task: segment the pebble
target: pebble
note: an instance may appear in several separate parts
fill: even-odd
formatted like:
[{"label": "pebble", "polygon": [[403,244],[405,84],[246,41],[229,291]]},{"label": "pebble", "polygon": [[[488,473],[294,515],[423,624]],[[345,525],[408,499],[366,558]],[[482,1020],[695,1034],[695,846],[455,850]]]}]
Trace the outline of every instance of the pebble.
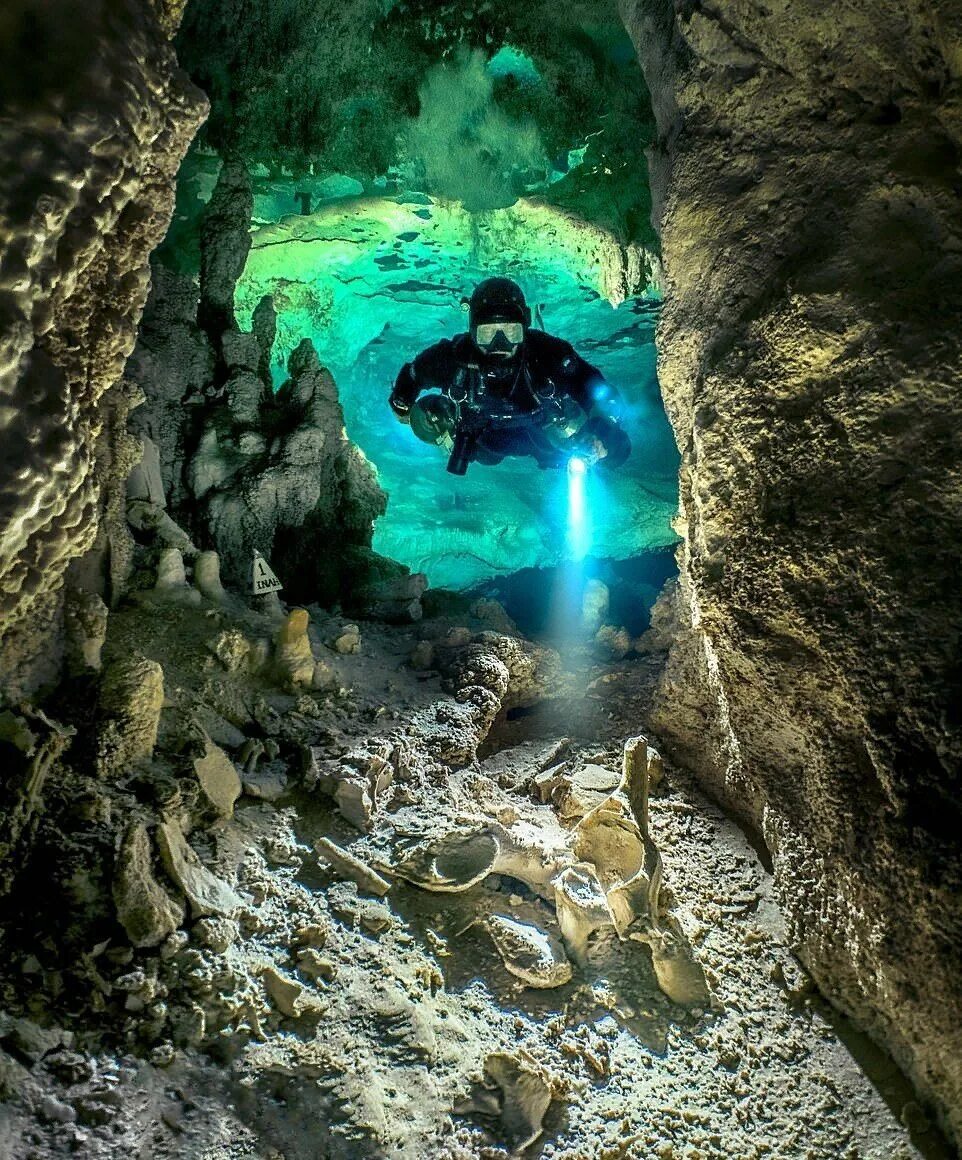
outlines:
[{"label": "pebble", "polygon": [[48,1095],[43,1097],[39,1106],[39,1113],[42,1118],[50,1122],[71,1123],[77,1120],[77,1112],[75,1108]]}]

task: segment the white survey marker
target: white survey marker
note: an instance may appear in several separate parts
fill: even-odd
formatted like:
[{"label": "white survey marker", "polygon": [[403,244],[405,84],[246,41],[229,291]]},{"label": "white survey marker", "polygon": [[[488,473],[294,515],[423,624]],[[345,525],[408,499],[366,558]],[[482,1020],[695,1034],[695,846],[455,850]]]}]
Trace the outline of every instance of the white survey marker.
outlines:
[{"label": "white survey marker", "polygon": [[252,568],[251,590],[254,595],[261,595],[282,590],[283,586],[263,555],[256,549],[254,549]]}]

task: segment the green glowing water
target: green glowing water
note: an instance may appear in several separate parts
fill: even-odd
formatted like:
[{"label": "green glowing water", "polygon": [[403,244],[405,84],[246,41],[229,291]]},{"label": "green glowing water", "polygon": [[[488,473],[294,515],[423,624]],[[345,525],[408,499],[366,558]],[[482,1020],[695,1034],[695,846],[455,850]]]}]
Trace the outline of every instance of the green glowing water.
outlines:
[{"label": "green glowing water", "polygon": [[[360,198],[334,202],[310,215],[286,217],[255,229],[250,259],[237,291],[238,317],[245,327],[260,296],[272,293],[279,316],[275,376],[280,382],[286,357],[303,336],[310,336],[339,386],[348,433],[374,464],[390,497],[387,515],[377,523],[375,548],[428,575],[433,586],[461,587],[519,569],[554,566],[566,557],[566,481],[557,473],[540,471],[531,460],[519,459],[491,468],[474,464],[461,480],[445,472],[445,454],[418,442],[391,414],[386,400],[399,367],[424,347],[467,327],[461,300],[482,277],[504,273],[520,282],[535,310],[535,324],[568,340],[623,393],[634,450],[630,462],[618,472],[596,471],[588,482],[589,553],[623,560],[676,542],[669,522],[676,509],[678,455],[656,384],[653,332],[658,300],[654,272],[637,250],[628,262],[608,236],[547,206],[522,201],[509,208],[471,215],[458,205],[415,195],[406,198]],[[625,299],[615,310],[606,296]]]}]

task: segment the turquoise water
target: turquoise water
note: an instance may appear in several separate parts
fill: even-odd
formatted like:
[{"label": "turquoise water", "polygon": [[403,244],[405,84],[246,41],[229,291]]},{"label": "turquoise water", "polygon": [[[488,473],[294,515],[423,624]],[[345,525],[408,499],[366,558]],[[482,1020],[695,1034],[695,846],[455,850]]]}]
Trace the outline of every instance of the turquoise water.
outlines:
[{"label": "turquoise water", "polygon": [[629,264],[607,235],[546,206],[529,201],[479,215],[417,194],[402,198],[355,198],[333,203],[312,214],[287,217],[255,227],[250,257],[237,291],[238,317],[245,327],[260,296],[271,292],[280,317],[274,375],[281,382],[285,358],[304,335],[311,337],[338,384],[348,433],[373,463],[390,498],[386,516],[377,522],[375,549],[427,574],[432,585],[462,588],[522,569],[553,567],[571,555],[567,481],[560,473],[540,471],[532,460],[520,459],[489,468],[474,463],[462,479],[445,472],[445,453],[422,444],[394,419],[386,401],[398,369],[422,348],[467,328],[461,301],[482,277],[504,273],[520,282],[535,312],[535,325],[570,341],[622,394],[634,450],[628,463],[617,472],[593,471],[586,489],[587,541],[578,548],[592,557],[625,560],[676,542],[669,523],[676,509],[678,455],[660,398],[655,371],[654,327],[660,298],[650,265],[646,278],[644,254]]}]

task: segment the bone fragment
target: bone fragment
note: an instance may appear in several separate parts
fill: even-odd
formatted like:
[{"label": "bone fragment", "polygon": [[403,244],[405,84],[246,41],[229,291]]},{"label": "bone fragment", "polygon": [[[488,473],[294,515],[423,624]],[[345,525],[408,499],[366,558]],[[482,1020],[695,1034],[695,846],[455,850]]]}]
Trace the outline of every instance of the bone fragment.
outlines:
[{"label": "bone fragment", "polygon": [[323,858],[343,877],[351,879],[362,889],[379,896],[387,894],[393,884],[374,870],[360,859],[327,838],[320,838],[315,845],[316,852]]}]

